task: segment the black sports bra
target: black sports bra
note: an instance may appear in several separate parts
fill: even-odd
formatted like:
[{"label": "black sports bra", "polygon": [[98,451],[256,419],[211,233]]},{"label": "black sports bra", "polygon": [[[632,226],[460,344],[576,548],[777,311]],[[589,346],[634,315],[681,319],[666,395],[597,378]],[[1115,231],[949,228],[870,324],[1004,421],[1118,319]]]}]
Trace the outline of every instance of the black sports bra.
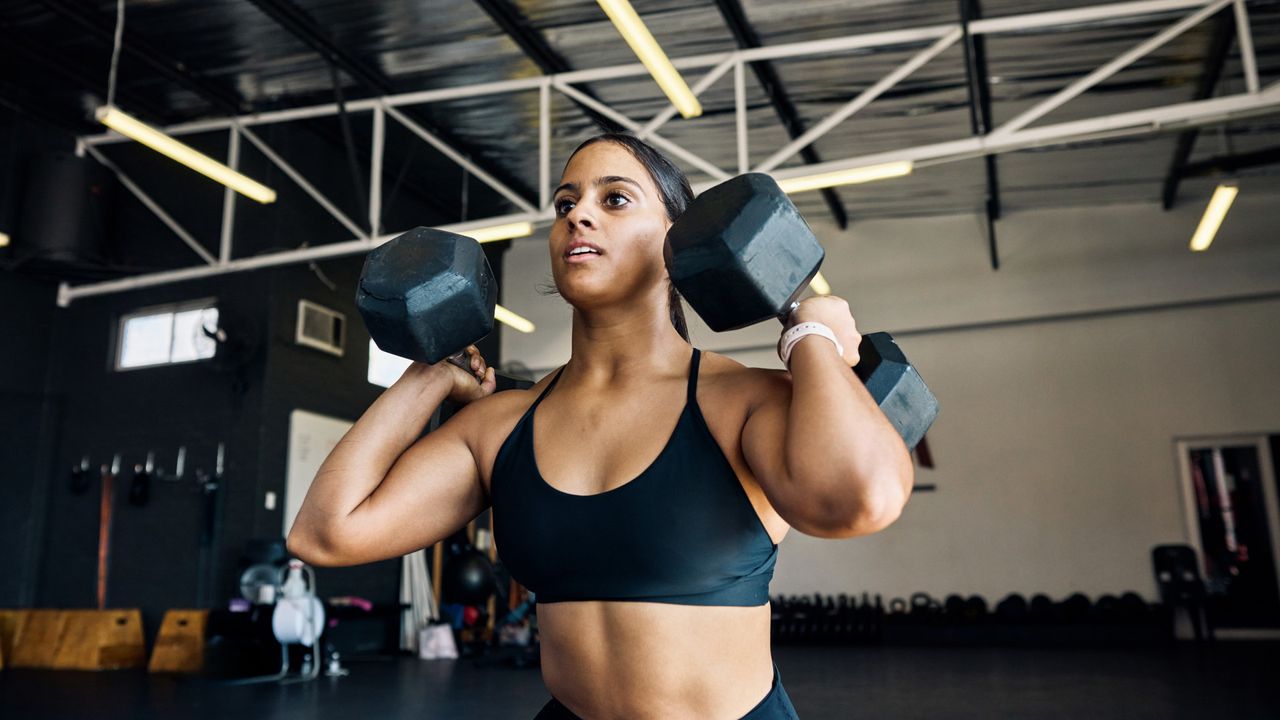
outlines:
[{"label": "black sports bra", "polygon": [[508,571],[542,603],[581,600],[628,600],[692,605],[753,606],[765,604],[778,552],[732,468],[708,428],[695,400],[700,351],[693,349],[686,405],[665,447],[649,467],[628,483],[608,491],[587,496],[565,493],[548,484],[538,470],[534,449],[534,412],[557,383],[563,368],[533,403],[501,446],[493,469],[490,488],[495,541]]}]

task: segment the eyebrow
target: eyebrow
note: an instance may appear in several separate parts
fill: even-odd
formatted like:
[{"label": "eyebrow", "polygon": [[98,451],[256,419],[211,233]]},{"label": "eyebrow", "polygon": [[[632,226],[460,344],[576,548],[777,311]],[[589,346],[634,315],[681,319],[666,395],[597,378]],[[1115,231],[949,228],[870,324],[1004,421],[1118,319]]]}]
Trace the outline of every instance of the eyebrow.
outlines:
[{"label": "eyebrow", "polygon": [[[638,190],[643,191],[643,187],[633,179],[623,176],[610,175],[612,176],[603,176],[596,179],[593,184],[597,187],[617,182],[627,183],[633,186]],[[580,187],[574,183],[565,183],[555,189],[553,196],[563,190],[578,191]]]}]

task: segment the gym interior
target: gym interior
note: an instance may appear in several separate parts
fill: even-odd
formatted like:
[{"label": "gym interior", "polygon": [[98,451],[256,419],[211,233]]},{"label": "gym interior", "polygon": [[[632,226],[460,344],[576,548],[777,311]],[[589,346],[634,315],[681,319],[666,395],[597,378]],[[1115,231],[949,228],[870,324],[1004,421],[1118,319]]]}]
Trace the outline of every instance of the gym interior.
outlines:
[{"label": "gym interior", "polygon": [[[702,409],[712,355],[791,379],[777,319],[826,296],[845,300],[861,337],[859,367],[839,393],[871,397],[910,449],[910,490],[890,522],[835,538],[790,528],[768,585],[767,647],[795,713],[747,717],[856,718],[1258,718],[1280,716],[1280,285],[1280,3],[1275,0],[599,0],[95,0],[0,0],[0,460],[0,716],[8,718],[533,718],[548,703],[546,621],[554,610],[504,562],[503,524],[559,523],[536,506],[496,519],[489,507],[407,554],[336,566],[289,535],[322,465],[353,427],[416,366],[441,369],[468,344],[496,371],[494,397],[523,395],[571,361],[581,330],[547,255],[562,215],[557,187],[576,147],[602,132],[639,137],[687,174],[700,214],[681,225],[724,275],[696,281],[740,318],[764,286],[786,286],[765,313],[723,331],[682,284],[690,343],[704,352]],[[464,403],[436,399],[400,432],[442,436]],[[741,717],[620,703],[599,717]],[[752,172],[771,187],[737,204],[710,191]],[[606,578],[668,563],[621,561],[615,569],[564,565],[566,573]],[[389,255],[412,239],[449,240],[427,256]],[[727,693],[736,680],[715,663],[698,674]],[[578,680],[622,693],[639,675]],[[796,245],[811,232],[818,259],[798,268]],[[379,252],[395,298],[373,286]],[[621,643],[593,649],[602,658],[631,656]],[[612,535],[601,534],[594,552],[608,559]],[[673,284],[681,257],[664,245]],[[696,544],[662,551],[701,558]]]}]

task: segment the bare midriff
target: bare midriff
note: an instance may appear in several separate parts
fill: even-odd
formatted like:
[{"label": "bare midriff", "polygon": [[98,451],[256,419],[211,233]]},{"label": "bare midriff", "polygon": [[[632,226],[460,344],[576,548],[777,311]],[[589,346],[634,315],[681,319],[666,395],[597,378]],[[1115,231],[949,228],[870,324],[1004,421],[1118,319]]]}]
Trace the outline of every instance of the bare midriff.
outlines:
[{"label": "bare midriff", "polygon": [[771,690],[774,669],[770,652],[770,605],[751,607],[699,606],[644,602],[576,601],[541,604],[537,607],[543,679],[552,695],[576,714],[589,720],[644,719],[737,720],[754,708]]}]

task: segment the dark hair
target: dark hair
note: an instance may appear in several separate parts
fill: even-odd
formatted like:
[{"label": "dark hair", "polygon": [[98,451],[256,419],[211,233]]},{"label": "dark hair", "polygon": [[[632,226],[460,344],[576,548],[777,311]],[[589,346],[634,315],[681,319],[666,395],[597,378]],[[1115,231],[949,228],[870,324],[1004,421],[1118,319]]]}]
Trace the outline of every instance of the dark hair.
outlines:
[{"label": "dark hair", "polygon": [[[569,157],[569,161],[579,152],[590,145],[601,142],[611,142],[623,146],[644,166],[658,190],[669,220],[673,222],[685,211],[695,197],[686,174],[660,152],[634,135],[622,133],[605,133],[590,138],[579,145]],[[669,284],[668,300],[670,320],[682,339],[690,340],[685,316],[679,294],[673,284]]]}]

